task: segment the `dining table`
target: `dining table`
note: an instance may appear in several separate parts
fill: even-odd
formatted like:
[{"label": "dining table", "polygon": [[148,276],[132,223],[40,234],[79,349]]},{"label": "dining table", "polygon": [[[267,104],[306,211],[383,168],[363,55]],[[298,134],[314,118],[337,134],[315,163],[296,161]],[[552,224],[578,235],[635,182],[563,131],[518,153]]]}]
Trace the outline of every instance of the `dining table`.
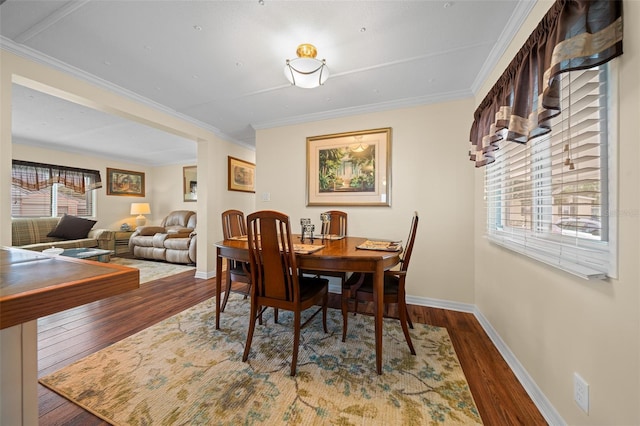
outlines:
[{"label": "dining table", "polygon": [[[383,303],[384,279],[384,271],[392,268],[400,262],[401,248],[395,251],[379,250],[368,250],[356,248],[369,240],[368,238],[348,236],[337,238],[317,238],[311,239],[307,236],[302,242],[299,235],[292,235],[294,246],[303,246],[301,250],[295,249],[296,253],[297,266],[301,270],[372,273],[374,277],[374,307],[376,370],[378,374],[382,374],[382,332],[384,308]],[[216,242],[216,314],[215,325],[216,329],[220,328],[222,276],[223,259],[245,262],[249,262],[248,241],[244,238],[240,237]],[[314,247],[309,251],[310,246],[321,246]]]}]

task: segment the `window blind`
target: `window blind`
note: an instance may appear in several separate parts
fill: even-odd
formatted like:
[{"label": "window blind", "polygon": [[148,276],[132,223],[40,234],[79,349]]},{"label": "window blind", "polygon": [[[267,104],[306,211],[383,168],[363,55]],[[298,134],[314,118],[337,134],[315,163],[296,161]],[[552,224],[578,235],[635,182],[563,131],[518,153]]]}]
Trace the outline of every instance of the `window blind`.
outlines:
[{"label": "window blind", "polygon": [[95,197],[92,189],[100,188],[102,185],[99,171],[23,161],[13,160],[12,172],[11,207],[12,217],[40,217],[61,216],[65,213],[78,216],[92,217]]},{"label": "window blind", "polygon": [[487,229],[490,240],[587,278],[602,278],[609,269],[608,194],[608,65],[603,65],[597,68],[563,73],[560,78],[560,92],[561,112],[552,119],[551,132],[523,144],[508,142],[504,138],[495,154],[495,162],[487,166],[485,186],[487,205]]}]

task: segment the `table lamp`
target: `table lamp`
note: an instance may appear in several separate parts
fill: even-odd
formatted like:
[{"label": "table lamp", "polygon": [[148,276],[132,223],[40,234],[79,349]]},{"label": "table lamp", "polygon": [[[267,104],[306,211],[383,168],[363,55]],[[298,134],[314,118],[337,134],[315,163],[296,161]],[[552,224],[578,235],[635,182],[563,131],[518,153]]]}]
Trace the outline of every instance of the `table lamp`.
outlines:
[{"label": "table lamp", "polygon": [[144,215],[146,214],[150,214],[150,207],[149,203],[132,203],[130,213],[132,215],[138,215],[136,218],[136,224],[138,227],[146,225],[146,219]]}]

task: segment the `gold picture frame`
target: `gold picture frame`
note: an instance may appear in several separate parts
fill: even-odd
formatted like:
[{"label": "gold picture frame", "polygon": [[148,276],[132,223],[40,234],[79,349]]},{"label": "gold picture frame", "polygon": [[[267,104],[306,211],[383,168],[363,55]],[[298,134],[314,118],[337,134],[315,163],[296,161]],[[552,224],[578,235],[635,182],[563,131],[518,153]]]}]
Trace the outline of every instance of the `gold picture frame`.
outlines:
[{"label": "gold picture frame", "polygon": [[234,157],[228,156],[228,191],[237,191],[255,193],[255,164]]},{"label": "gold picture frame", "polygon": [[307,142],[307,206],[391,206],[391,140],[392,128],[375,129],[308,137]]},{"label": "gold picture frame", "polygon": [[145,172],[140,172],[111,168],[107,168],[107,195],[143,197],[145,196]]},{"label": "gold picture frame", "polygon": [[197,166],[183,166],[183,202],[197,202]]}]

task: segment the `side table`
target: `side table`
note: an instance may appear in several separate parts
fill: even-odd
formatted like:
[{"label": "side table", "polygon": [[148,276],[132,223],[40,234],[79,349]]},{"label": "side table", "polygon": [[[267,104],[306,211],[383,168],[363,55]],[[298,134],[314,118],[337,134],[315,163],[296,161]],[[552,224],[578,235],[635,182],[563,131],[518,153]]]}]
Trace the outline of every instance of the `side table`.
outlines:
[{"label": "side table", "polygon": [[115,237],[114,253],[117,257],[117,255],[129,253],[129,245],[128,247],[129,240],[134,231],[114,231]]}]

